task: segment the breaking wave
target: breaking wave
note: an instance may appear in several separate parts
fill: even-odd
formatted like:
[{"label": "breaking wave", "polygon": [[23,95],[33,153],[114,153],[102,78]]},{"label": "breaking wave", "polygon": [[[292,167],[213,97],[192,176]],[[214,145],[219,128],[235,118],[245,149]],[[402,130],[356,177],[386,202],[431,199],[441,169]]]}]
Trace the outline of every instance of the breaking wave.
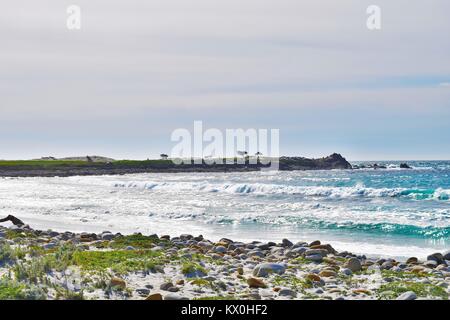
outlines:
[{"label": "breaking wave", "polygon": [[362,186],[344,187],[312,186],[295,186],[259,183],[241,184],[227,184],[195,183],[181,182],[165,182],[161,183],[155,182],[122,182],[113,184],[115,188],[138,188],[150,190],[171,192],[192,190],[197,191],[220,193],[267,195],[279,194],[283,195],[294,195],[308,197],[322,197],[334,199],[358,198],[381,198],[385,197],[400,198],[405,198],[415,200],[431,200],[448,201],[450,198],[450,190],[441,188],[435,189],[417,189],[395,188],[370,188]]}]

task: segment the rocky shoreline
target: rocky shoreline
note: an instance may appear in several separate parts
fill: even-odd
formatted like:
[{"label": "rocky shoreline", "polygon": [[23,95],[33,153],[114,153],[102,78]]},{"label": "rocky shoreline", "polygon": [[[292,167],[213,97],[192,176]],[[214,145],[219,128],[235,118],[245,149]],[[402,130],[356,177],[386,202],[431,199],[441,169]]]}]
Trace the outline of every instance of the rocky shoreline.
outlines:
[{"label": "rocky shoreline", "polygon": [[106,231],[99,234],[46,231],[34,230],[26,225],[8,227],[0,226],[0,299],[114,299],[153,300],[272,300],[307,299],[353,300],[382,299],[404,300],[425,299],[448,299],[450,292],[450,251],[430,254],[425,262],[413,257],[402,262],[391,259],[373,259],[347,252],[338,252],[329,244],[324,244],[319,241],[293,243],[285,238],[279,243],[263,243],[259,242],[243,243],[224,238],[217,242],[186,234],[176,237],[136,234],[128,235],[116,234]]}]

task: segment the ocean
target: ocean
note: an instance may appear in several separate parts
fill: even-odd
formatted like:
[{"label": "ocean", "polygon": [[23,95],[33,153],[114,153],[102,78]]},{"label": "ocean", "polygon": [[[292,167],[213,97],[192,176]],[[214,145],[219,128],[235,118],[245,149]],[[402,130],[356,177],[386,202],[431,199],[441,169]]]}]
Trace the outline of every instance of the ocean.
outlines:
[{"label": "ocean", "polygon": [[408,161],[414,169],[399,169],[399,162],[385,161],[377,163],[386,165],[386,169],[369,169],[347,170],[231,173],[156,173],[115,176],[84,176],[43,178],[0,178],[0,217],[12,214],[38,229],[51,229],[59,231],[109,231],[127,233],[137,232],[176,235],[187,233],[215,240],[225,237],[235,240],[281,241],[285,237],[294,242],[318,240],[332,244],[339,251],[345,250],[370,256],[389,256],[401,258],[415,256],[422,258],[428,254],[450,249],[450,161]]}]

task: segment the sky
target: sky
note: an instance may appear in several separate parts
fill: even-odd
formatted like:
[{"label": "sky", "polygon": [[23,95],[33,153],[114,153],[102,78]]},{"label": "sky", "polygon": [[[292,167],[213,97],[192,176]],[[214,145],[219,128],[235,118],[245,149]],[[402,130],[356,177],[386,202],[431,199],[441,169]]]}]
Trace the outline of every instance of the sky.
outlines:
[{"label": "sky", "polygon": [[[350,160],[369,160],[450,159],[450,2],[446,0],[341,0],[189,0],[118,0],[15,0],[1,3],[0,11],[0,159],[27,159],[48,156],[102,155],[120,159],[141,159],[157,157],[161,153],[169,153],[175,143],[169,139],[176,128],[193,129],[193,122],[201,119],[205,128],[280,129],[280,154],[319,157],[338,152]],[[66,25],[68,5],[78,5],[81,10],[81,30],[69,30]],[[368,6],[374,4],[381,8],[381,30],[369,30],[366,25]]]}]

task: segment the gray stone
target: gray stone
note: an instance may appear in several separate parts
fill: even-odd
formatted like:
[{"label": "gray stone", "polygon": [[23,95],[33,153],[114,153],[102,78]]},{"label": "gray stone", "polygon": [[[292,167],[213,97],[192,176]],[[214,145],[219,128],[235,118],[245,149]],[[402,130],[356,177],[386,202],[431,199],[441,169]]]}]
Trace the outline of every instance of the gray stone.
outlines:
[{"label": "gray stone", "polygon": [[178,287],[172,286],[174,287],[169,287],[167,290],[167,291],[172,292],[178,292],[180,289]]},{"label": "gray stone", "polygon": [[328,255],[328,250],[322,249],[309,249],[304,252],[305,256],[318,255],[322,255],[320,256],[324,257]]},{"label": "gray stone", "polygon": [[305,256],[305,259],[310,260],[316,262],[322,262],[323,260],[323,256],[319,254],[315,254],[313,255],[309,255]]},{"label": "gray stone", "polygon": [[308,246],[308,243],[304,242],[298,242],[294,244],[293,247],[293,248],[306,247]]},{"label": "gray stone", "polygon": [[290,289],[286,288],[279,290],[279,296],[280,296],[296,297],[297,295],[298,294],[294,291]]},{"label": "gray stone", "polygon": [[350,276],[354,273],[349,269],[347,268],[343,268],[341,271],[344,275],[349,276]]},{"label": "gray stone", "polygon": [[271,246],[267,243],[259,243],[261,244],[257,244],[256,247],[262,250],[268,250],[270,247]]},{"label": "gray stone", "polygon": [[433,253],[427,257],[428,262],[429,261],[431,260],[436,262],[438,264],[436,265],[440,264],[445,263],[444,258],[444,256],[440,253]]},{"label": "gray stone", "polygon": [[417,295],[413,292],[411,291],[407,291],[409,292],[405,292],[396,298],[396,300],[413,300],[417,299]]},{"label": "gray stone", "polygon": [[107,241],[113,240],[115,236],[111,233],[104,233],[101,235],[101,239]]},{"label": "gray stone", "polygon": [[168,294],[164,296],[164,300],[189,300],[189,298],[181,296],[180,295],[171,293],[172,294]]},{"label": "gray stone", "polygon": [[168,289],[174,286],[173,283],[169,282],[167,282],[162,284],[161,283],[160,288],[161,290],[168,291]]},{"label": "gray stone", "polygon": [[146,288],[139,288],[135,290],[140,296],[148,296],[150,293],[150,289]]},{"label": "gray stone", "polygon": [[273,263],[265,263],[257,265],[253,271],[253,275],[257,277],[265,277],[272,273],[275,273],[280,275],[285,273],[286,269],[285,265]]},{"label": "gray stone", "polygon": [[[361,270],[362,269],[361,262],[356,258],[351,258],[345,263],[344,267],[349,269],[353,272],[357,272]],[[383,262],[384,264],[384,261]]]},{"label": "gray stone", "polygon": [[251,256],[257,256],[262,258],[266,255],[263,252],[254,250],[247,253],[249,254],[246,255]]},{"label": "gray stone", "polygon": [[283,239],[282,242],[282,246],[285,247],[292,247],[293,245],[293,243],[287,239]]},{"label": "gray stone", "polygon": [[443,258],[446,260],[450,260],[450,250],[447,251],[443,253]]},{"label": "gray stone", "polygon": [[227,252],[227,248],[226,248],[223,246],[218,246],[214,248],[214,251],[218,253],[225,253]]}]

